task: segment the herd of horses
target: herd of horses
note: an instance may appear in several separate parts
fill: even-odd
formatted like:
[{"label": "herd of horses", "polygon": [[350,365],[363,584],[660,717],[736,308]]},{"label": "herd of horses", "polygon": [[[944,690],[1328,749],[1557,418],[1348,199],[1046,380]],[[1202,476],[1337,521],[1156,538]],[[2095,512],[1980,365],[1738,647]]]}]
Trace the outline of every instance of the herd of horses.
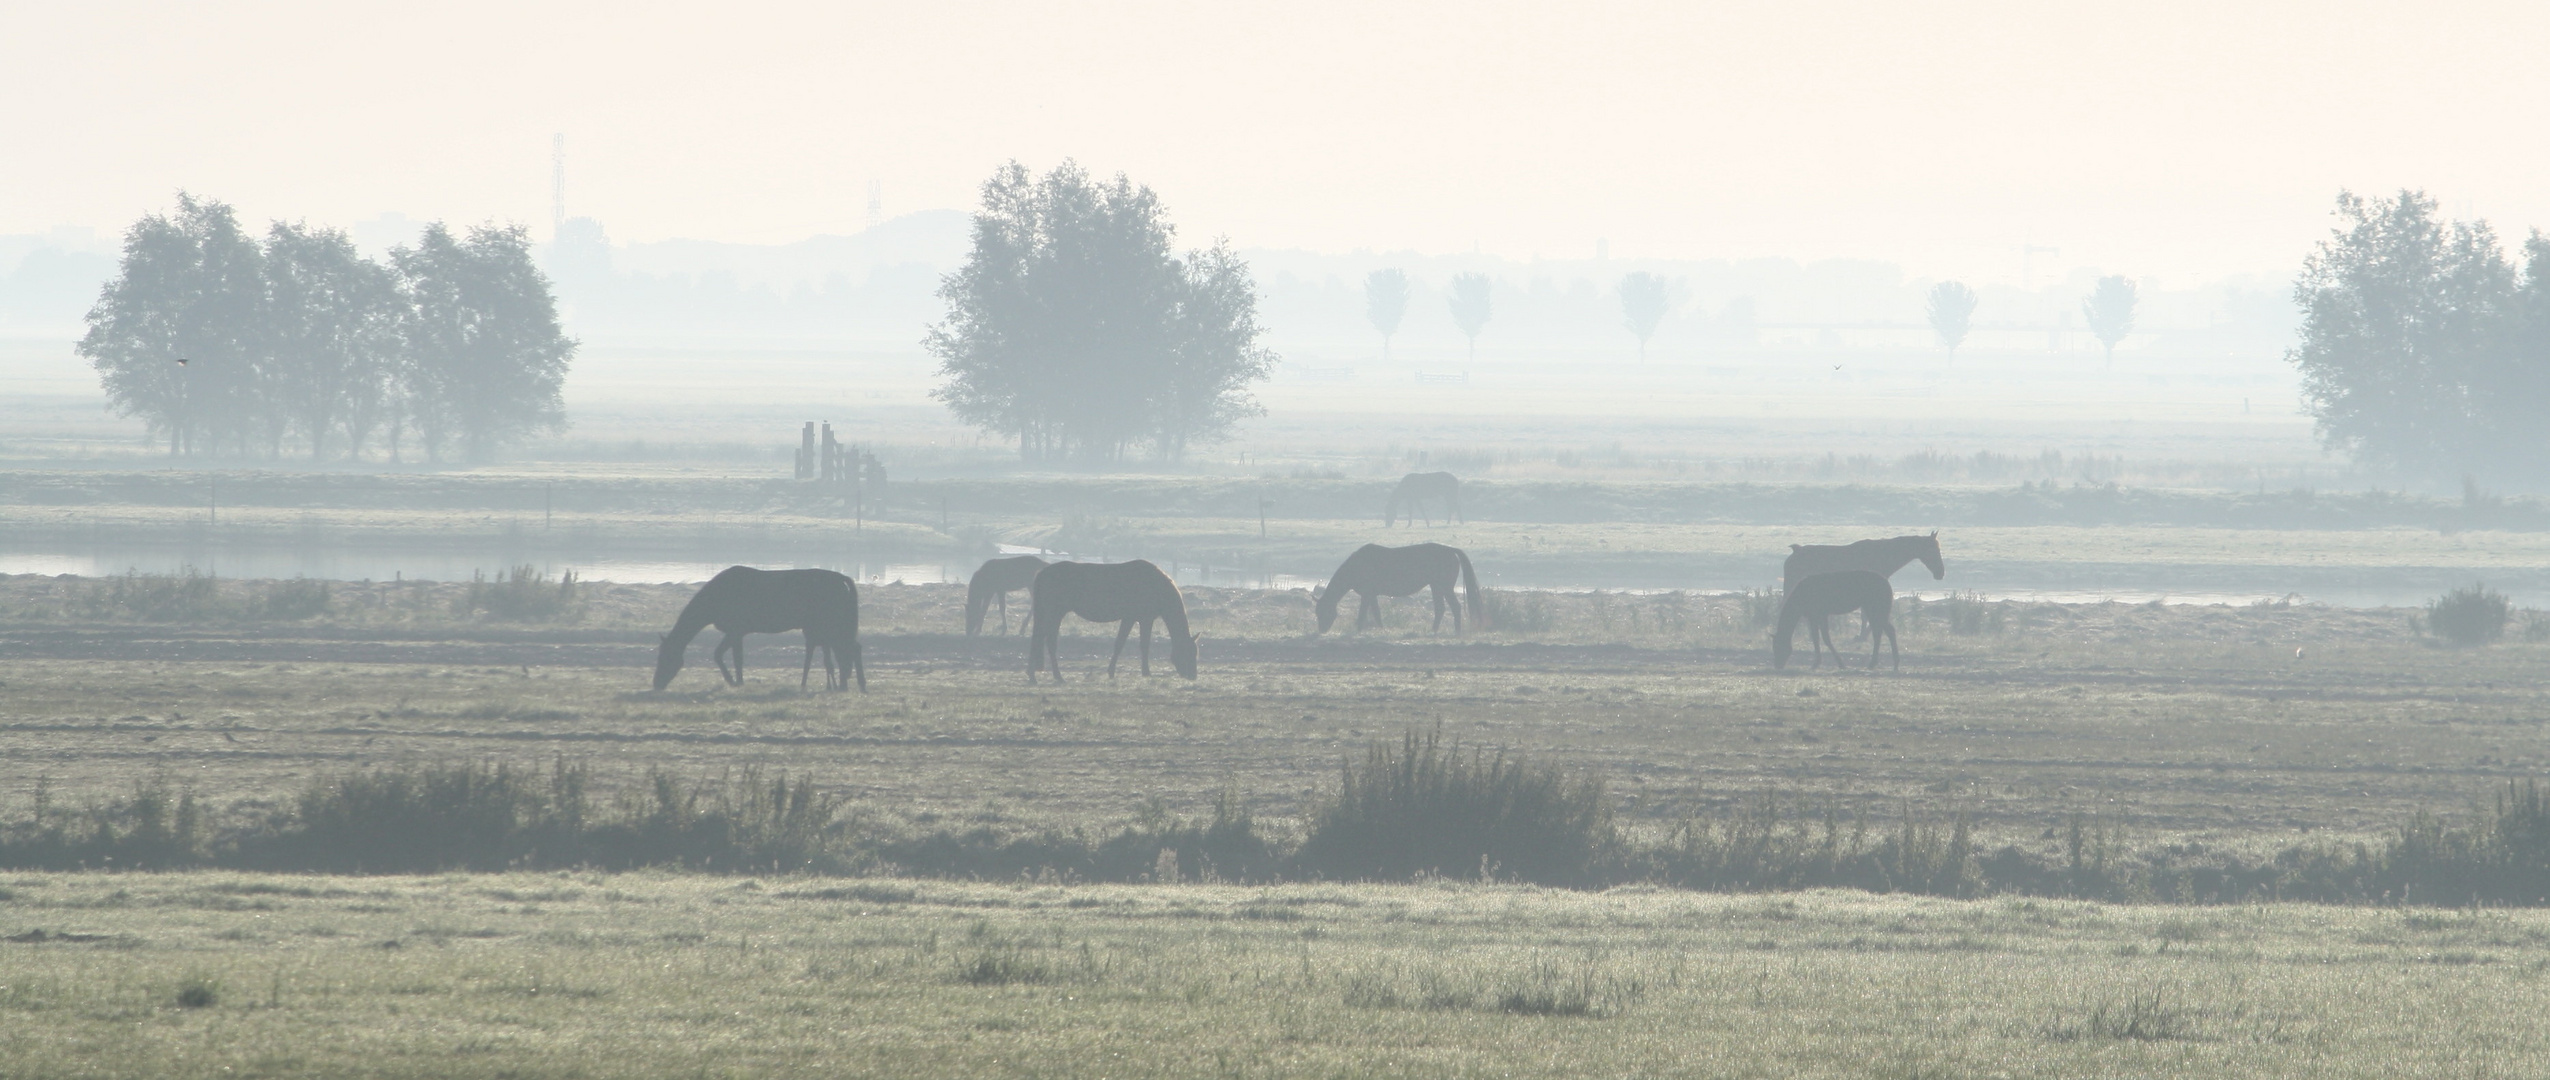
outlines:
[{"label": "herd of horses", "polygon": [[[1061,683],[1058,638],[1066,615],[1119,626],[1107,673],[1112,679],[1132,631],[1141,631],[1139,663],[1147,677],[1154,624],[1166,629],[1171,664],[1181,677],[1196,678],[1200,635],[1193,634],[1181,593],[1170,576],[1148,560],[1086,564],[1020,555],[986,561],[971,578],[965,614],[966,634],[978,637],[996,608],[1001,634],[1009,633],[1008,594],[1025,589],[1030,601],[1018,628],[1029,637],[1027,672],[1031,685],[1043,671]],[[806,648],[800,687],[807,685],[818,654],[827,673],[827,690],[867,689],[855,581],[822,568],[767,571],[737,565],[715,575],[684,607],[671,631],[660,639],[654,686],[663,691],[682,667],[687,648],[703,629],[714,627],[724,635],[711,654],[727,684],[742,685],[745,636],[757,633],[803,632]],[[1783,564],[1783,592],[1773,640],[1773,666],[1785,669],[1797,627],[1806,625],[1817,669],[1827,648],[1840,666],[1844,657],[1830,630],[1831,617],[1858,610],[1866,622],[1873,670],[1881,650],[1890,650],[1900,671],[1900,652],[1891,618],[1894,595],[1889,578],[1917,560],[1937,579],[1945,579],[1937,532],[1837,545],[1793,545]],[[1469,626],[1488,630],[1491,615],[1467,553],[1445,544],[1423,543],[1396,547],[1367,544],[1354,551],[1313,595],[1319,633],[1330,630],[1348,593],[1357,596],[1356,630],[1381,625],[1380,599],[1431,591],[1435,632],[1449,612],[1456,634],[1464,631],[1464,594]],[[1446,472],[1408,475],[1389,498],[1385,523],[1395,523],[1404,508],[1414,518],[1422,501],[1440,502],[1448,519],[1458,518],[1458,481]]]}]

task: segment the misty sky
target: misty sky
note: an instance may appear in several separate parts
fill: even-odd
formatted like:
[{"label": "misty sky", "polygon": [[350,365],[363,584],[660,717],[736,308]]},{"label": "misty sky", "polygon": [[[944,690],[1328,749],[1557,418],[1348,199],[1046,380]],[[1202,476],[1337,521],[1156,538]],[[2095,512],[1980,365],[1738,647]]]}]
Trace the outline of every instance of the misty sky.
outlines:
[{"label": "misty sky", "polygon": [[186,189],[232,201],[247,215],[347,224],[381,214],[548,223],[550,133],[569,135],[569,212],[600,219],[621,242],[678,237],[774,243],[864,227],[867,182],[881,181],[887,213],[970,205],[979,180],[1006,158],[1043,168],[1066,156],[1155,186],[1190,242],[1222,233],[1244,247],[1460,251],[1583,259],[1605,237],[1615,258],[1858,257],[1898,260],[1913,274],[2015,280],[2024,238],[2063,250],[2051,263],[2181,281],[2246,271],[2286,276],[2326,226],[2335,191],[2425,187],[2453,214],[2488,216],[2511,238],[2550,222],[2550,144],[2537,137],[2550,105],[2550,5],[2528,4],[2141,3],[1811,4],[541,4],[13,4],[0,14],[0,234],[85,224],[110,233]]}]

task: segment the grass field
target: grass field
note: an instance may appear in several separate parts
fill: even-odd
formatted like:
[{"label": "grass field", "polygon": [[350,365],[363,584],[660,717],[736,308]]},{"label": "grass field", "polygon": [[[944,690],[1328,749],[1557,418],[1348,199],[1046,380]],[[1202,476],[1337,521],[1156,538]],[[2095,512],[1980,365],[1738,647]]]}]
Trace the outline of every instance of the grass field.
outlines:
[{"label": "grass field", "polygon": [[2046,901],[1936,901],[1819,892],[1774,898],[1713,896],[1631,888],[1587,895],[1508,886],[1038,886],[567,873],[346,879],[208,874],[0,876],[0,1059],[8,1076],[938,1076],[2525,1077],[2550,1069],[2550,914],[2263,906],[2176,910]]}]

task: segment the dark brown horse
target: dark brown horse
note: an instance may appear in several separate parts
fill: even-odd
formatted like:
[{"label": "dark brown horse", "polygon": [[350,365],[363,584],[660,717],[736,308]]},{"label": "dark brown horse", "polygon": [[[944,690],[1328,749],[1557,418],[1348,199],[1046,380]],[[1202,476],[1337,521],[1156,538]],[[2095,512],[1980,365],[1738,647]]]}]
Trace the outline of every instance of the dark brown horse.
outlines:
[{"label": "dark brown horse", "polygon": [[1111,564],[1053,563],[1037,574],[1031,587],[1032,628],[1027,670],[1032,685],[1040,669],[1049,669],[1058,683],[1062,681],[1058,652],[1060,624],[1068,613],[1093,622],[1119,622],[1119,631],[1107,671],[1112,679],[1131,630],[1140,624],[1142,672],[1148,676],[1148,652],[1154,621],[1164,622],[1171,640],[1171,661],[1180,675],[1191,680],[1197,676],[1198,637],[1191,633],[1181,592],[1167,574],[1146,560]]},{"label": "dark brown horse", "polygon": [[[1009,622],[1006,611],[1006,596],[1013,591],[1029,588],[1037,575],[1048,563],[1043,559],[1030,554],[989,560],[979,567],[970,580],[966,614],[966,632],[969,637],[980,635],[989,607],[997,603],[1002,620],[1001,633],[1009,633]],[[1021,626],[1023,631],[1027,622],[1023,618]]]},{"label": "dark brown horse", "polygon": [[1870,666],[1873,670],[1880,644],[1893,650],[1895,669],[1900,671],[1900,653],[1891,619],[1893,591],[1885,576],[1871,571],[1853,570],[1809,576],[1785,591],[1773,644],[1774,668],[1784,668],[1790,656],[1794,631],[1802,620],[1808,624],[1815,653],[1815,667],[1819,667],[1824,647],[1832,647],[1838,666],[1844,666],[1841,651],[1833,644],[1827,623],[1830,616],[1858,609],[1869,625],[1872,648]]},{"label": "dark brown horse", "polygon": [[[736,565],[718,573],[687,602],[671,632],[661,637],[653,687],[663,691],[681,669],[688,644],[704,629],[714,625],[724,635],[712,654],[725,681],[734,686],[743,682],[743,650],[746,634],[804,631],[808,649],[800,685],[808,680],[815,649],[824,649],[829,689],[845,689],[853,674],[862,693],[866,690],[863,650],[857,639],[858,607],[855,584],[842,574],[822,569],[763,570]],[[730,652],[735,659],[731,672],[725,659]]]},{"label": "dark brown horse", "polygon": [[[1406,474],[1389,496],[1385,509],[1385,527],[1392,526],[1403,516],[1413,521],[1424,513],[1424,503],[1431,500],[1443,506],[1447,521],[1467,521],[1462,517],[1459,502],[1459,481],[1453,474],[1445,472]],[[1432,525],[1429,516],[1426,524]]]},{"label": "dark brown horse", "polygon": [[1944,564],[1936,531],[1926,536],[1911,535],[1858,541],[1847,545],[1793,545],[1783,565],[1783,589],[1794,589],[1801,580],[1817,574],[1856,570],[1872,572],[1887,577],[1917,559],[1929,569],[1935,580],[1944,579]]},{"label": "dark brown horse", "polygon": [[1315,597],[1319,632],[1325,633],[1334,622],[1343,596],[1350,591],[1361,595],[1355,629],[1381,625],[1380,596],[1407,596],[1431,587],[1434,607],[1433,630],[1439,632],[1447,606],[1453,615],[1456,635],[1462,631],[1461,603],[1454,591],[1455,582],[1466,585],[1472,622],[1484,631],[1490,622],[1470,560],[1462,550],[1431,542],[1400,547],[1367,544],[1350,554]]}]

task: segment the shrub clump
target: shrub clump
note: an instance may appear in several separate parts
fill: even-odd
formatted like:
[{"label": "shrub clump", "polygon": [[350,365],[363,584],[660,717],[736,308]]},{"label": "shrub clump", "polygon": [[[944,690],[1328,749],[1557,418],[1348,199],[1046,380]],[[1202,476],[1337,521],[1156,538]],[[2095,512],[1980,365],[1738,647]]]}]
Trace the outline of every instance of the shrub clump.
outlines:
[{"label": "shrub clump", "polygon": [[2478,583],[2451,591],[2428,603],[2425,613],[2425,624],[2438,636],[2455,645],[2466,646],[2485,644],[2499,640],[2503,635],[2512,610],[2507,596]]},{"label": "shrub clump", "polygon": [[1408,732],[1396,754],[1386,742],[1373,744],[1361,764],[1344,763],[1338,797],[1321,810],[1295,861],[1311,875],[1347,880],[1402,880],[1422,875],[1469,879],[1505,879],[1555,885],[1587,885],[1616,854],[1620,841],[1607,791],[1599,777],[1565,775],[1552,765],[1532,766],[1519,757],[1442,745],[1440,726],[1426,733]]},{"label": "shrub clump", "polygon": [[567,571],[553,582],[545,571],[530,565],[521,565],[499,573],[492,581],[476,571],[466,591],[454,598],[453,613],[465,618],[483,612],[496,619],[526,622],[556,621],[575,617],[581,613],[578,581],[573,571]]}]

